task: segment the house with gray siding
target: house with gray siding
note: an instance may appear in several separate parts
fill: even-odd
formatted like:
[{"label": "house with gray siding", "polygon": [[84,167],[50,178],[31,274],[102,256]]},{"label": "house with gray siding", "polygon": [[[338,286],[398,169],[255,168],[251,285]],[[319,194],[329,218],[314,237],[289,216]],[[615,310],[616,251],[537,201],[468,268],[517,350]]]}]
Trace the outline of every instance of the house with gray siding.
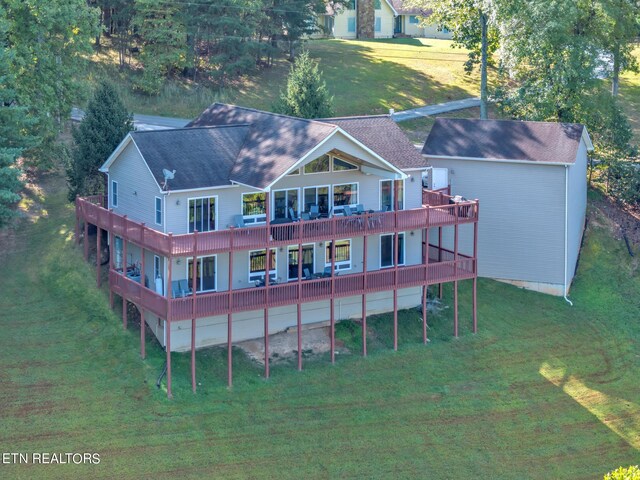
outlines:
[{"label": "house with gray siding", "polygon": [[[232,342],[264,337],[266,357],[265,376],[269,375],[268,334],[325,322],[330,325],[331,355],[334,359],[334,325],[341,319],[358,319],[363,328],[363,354],[366,354],[366,317],[372,313],[394,312],[394,342],[397,346],[397,310],[422,306],[424,343],[427,339],[426,297],[428,285],[453,282],[455,308],[453,334],[458,336],[457,281],[471,279],[476,287],[476,255],[473,247],[466,253],[427,240],[449,235],[473,246],[478,223],[478,202],[452,202],[451,196],[424,190],[421,179],[427,162],[388,115],[308,120],[215,103],[183,129],[129,133],[101,168],[108,178],[108,195],[76,200],[77,225],[84,227],[85,255],[88,224],[97,226],[97,246],[108,244],[110,253],[109,274],[110,293],[123,297],[123,324],[127,324],[126,303],[134,304],[142,316],[141,351],[144,356],[145,331],[150,330],[166,352],[170,380],[171,351],[191,351],[195,369],[195,349],[225,343],[231,352]],[[302,361],[300,344],[298,350],[299,369]],[[474,293],[473,324],[476,329]],[[231,379],[231,360],[229,356],[229,383]]]},{"label": "house with gray siding", "polygon": [[[463,197],[481,200],[483,222],[479,224],[478,245],[478,274],[514,284],[526,288],[561,296],[567,295],[574,276],[584,228],[587,196],[587,156],[594,148],[584,125],[560,123],[438,118],[421,151],[434,169],[446,169],[451,189]],[[460,245],[461,251],[470,252],[472,245],[465,236]],[[445,242],[452,243],[452,238],[445,238]]]}]

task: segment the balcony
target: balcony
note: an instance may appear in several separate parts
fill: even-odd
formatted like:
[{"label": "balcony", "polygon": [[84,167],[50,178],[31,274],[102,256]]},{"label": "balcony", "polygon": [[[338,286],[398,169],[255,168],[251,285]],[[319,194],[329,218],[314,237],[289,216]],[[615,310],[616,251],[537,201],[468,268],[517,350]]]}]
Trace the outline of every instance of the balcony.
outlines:
[{"label": "balcony", "polygon": [[478,222],[478,201],[452,202],[453,197],[437,192],[423,191],[423,207],[391,212],[376,212],[350,216],[334,216],[330,218],[279,224],[263,225],[206,232],[175,235],[162,233],[105,208],[107,198],[100,196],[76,199],[76,216],[137,245],[168,257],[177,256],[209,255],[237,250],[262,249],[268,245],[274,247],[298,243],[317,242],[340,238],[345,238]]},{"label": "balcony", "polygon": [[[176,321],[232,313],[311,302],[391,290],[395,288],[407,288],[473,278],[476,276],[476,259],[458,254],[456,261],[454,253],[431,245],[429,254],[434,263],[409,266],[322,278],[296,281],[264,287],[256,287],[219,292],[198,294],[181,298],[166,298],[113,270],[109,271],[109,279],[112,290],[119,295],[124,295],[127,299],[162,318]],[[443,261],[436,261],[438,257]]]}]

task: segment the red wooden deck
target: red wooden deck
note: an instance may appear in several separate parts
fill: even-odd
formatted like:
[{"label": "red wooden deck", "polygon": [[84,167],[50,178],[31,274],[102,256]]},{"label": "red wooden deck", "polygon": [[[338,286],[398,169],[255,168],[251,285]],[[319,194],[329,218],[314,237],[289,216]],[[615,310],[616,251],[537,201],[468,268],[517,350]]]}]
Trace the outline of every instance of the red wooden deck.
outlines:
[{"label": "red wooden deck", "polygon": [[[447,259],[440,262],[379,270],[311,280],[294,281],[290,283],[233,290],[230,296],[229,291],[199,294],[195,295],[195,314],[197,318],[290,305],[301,303],[326,300],[391,290],[395,288],[397,275],[397,288],[405,288],[475,278],[475,259],[458,254],[458,261]],[[168,299],[111,269],[109,276],[110,285],[115,294],[124,296],[138,306],[163,318],[167,318],[169,300],[171,304],[169,320],[187,320],[192,318],[194,297],[190,296],[182,298]],[[452,256],[451,252],[444,251],[447,257]],[[438,250],[432,247],[431,254]]]},{"label": "red wooden deck", "polygon": [[275,247],[301,243],[325,241],[335,239],[405,231],[477,222],[478,214],[478,201],[449,204],[449,196],[438,193],[428,192],[422,197],[437,204],[425,205],[420,208],[380,213],[367,213],[362,215],[347,217],[338,217],[267,226],[263,225],[244,228],[233,228],[208,232],[174,235],[160,232],[103,207],[105,200],[102,196],[80,198],[76,200],[77,216],[87,222],[114,233],[132,243],[165,256],[182,256],[207,255],[235,250],[262,249],[268,244]]}]

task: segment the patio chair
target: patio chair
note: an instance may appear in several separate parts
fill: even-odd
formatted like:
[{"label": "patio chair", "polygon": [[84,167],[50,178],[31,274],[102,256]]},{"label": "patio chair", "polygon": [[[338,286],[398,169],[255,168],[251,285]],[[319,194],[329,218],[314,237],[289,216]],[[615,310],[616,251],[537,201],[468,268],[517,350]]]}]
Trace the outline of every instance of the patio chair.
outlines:
[{"label": "patio chair", "polygon": [[320,217],[320,213],[319,206],[315,205],[311,205],[310,208],[310,213],[309,211],[310,218],[314,220]]},{"label": "patio chair", "polygon": [[350,206],[347,205],[343,207],[343,212],[344,216],[352,216],[353,214],[353,213]]},{"label": "patio chair", "polygon": [[182,293],[182,296],[187,296],[192,295],[193,292],[191,288],[187,279],[177,281],[179,282],[179,287]]},{"label": "patio chair", "polygon": [[172,294],[172,298],[181,298],[185,296],[180,288],[180,284],[179,281],[173,281],[171,283]]},{"label": "patio chair", "polygon": [[[331,266],[326,266],[323,271],[322,276],[322,277],[326,278],[330,278],[332,276],[331,271]],[[336,277],[338,274],[337,270],[335,273]]]},{"label": "patio chair", "polygon": [[246,227],[246,224],[245,224],[243,215],[234,215],[233,219],[233,223],[231,225],[235,227],[240,228]]},{"label": "patio chair", "polygon": [[296,212],[295,211],[292,207],[289,207],[288,212],[289,210],[289,218],[293,221],[299,221],[299,217],[298,217]]},{"label": "patio chair", "polygon": [[359,215],[360,214],[364,213],[364,209],[363,204],[356,204],[356,211]]},{"label": "patio chair", "polygon": [[311,220],[311,218],[310,214],[305,212],[301,214],[301,219],[305,221],[307,221]]},{"label": "patio chair", "polygon": [[309,268],[304,268],[303,271],[305,279],[305,280],[309,280],[313,279],[313,277],[312,273],[311,273]]}]

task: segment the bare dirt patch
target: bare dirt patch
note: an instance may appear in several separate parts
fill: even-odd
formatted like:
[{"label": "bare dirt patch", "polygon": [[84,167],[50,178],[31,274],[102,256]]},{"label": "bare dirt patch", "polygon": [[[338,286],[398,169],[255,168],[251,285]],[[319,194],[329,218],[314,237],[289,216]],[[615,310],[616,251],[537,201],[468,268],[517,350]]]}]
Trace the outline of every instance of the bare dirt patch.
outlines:
[{"label": "bare dirt patch", "polygon": [[[625,236],[635,256],[638,255],[640,246],[640,209],[634,209],[630,207],[623,206],[607,197],[603,197],[591,202],[592,207],[606,219],[613,236],[617,240],[624,240]],[[591,215],[588,221],[599,223],[595,215]]]},{"label": "bare dirt patch", "polygon": [[[274,362],[287,361],[297,358],[298,345],[297,344],[297,328],[291,328],[286,331],[270,335],[269,338],[269,355],[270,363]],[[330,330],[328,326],[318,326],[302,327],[302,346],[301,350],[304,358],[325,353],[330,350]],[[264,343],[264,339],[254,339],[235,344],[241,348],[251,359],[263,365],[265,360]],[[345,354],[350,353],[343,343],[336,339],[336,354]]]}]

